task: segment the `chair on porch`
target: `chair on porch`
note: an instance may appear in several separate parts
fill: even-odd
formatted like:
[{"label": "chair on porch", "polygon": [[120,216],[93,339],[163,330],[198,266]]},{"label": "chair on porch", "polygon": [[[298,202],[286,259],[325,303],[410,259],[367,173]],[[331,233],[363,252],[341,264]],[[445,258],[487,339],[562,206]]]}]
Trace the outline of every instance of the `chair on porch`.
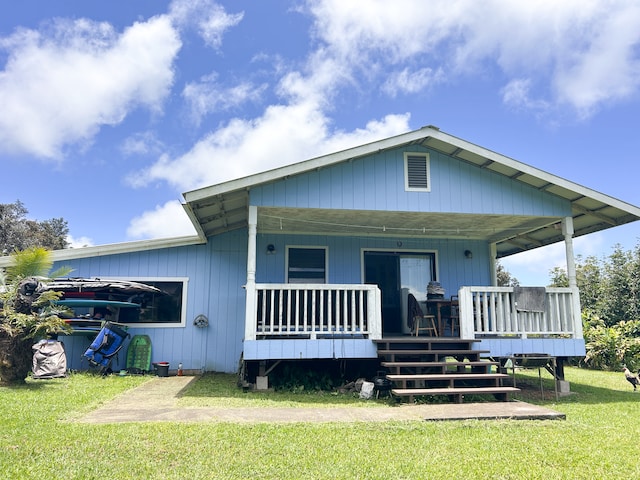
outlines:
[{"label": "chair on porch", "polygon": [[451,337],[456,336],[457,331],[459,336],[460,325],[459,310],[459,300],[457,295],[452,295],[450,298],[450,305],[447,306],[443,316],[444,321],[443,334],[445,334],[448,328]]},{"label": "chair on porch", "polygon": [[408,323],[411,328],[412,335],[419,336],[421,332],[429,332],[430,335],[439,336],[437,328],[436,329],[435,315],[431,314],[425,314],[417,300],[413,294],[408,294]]}]

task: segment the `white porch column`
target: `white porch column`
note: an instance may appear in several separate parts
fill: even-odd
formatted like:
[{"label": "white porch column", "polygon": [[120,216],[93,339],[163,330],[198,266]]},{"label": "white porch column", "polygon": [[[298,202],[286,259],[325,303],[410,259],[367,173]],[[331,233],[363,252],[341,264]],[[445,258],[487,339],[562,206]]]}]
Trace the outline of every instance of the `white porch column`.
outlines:
[{"label": "white porch column", "polygon": [[490,266],[491,272],[492,286],[498,286],[497,273],[497,243],[491,243],[489,247],[490,249]]},{"label": "white porch column", "polygon": [[577,287],[577,282],[575,261],[572,238],[574,233],[573,221],[573,217],[565,217],[562,222],[562,232],[564,237],[566,254],[567,272],[569,283],[569,287],[572,288]]},{"label": "white porch column", "polygon": [[245,331],[244,340],[255,340],[256,338],[256,282],[256,248],[257,226],[257,206],[249,206],[248,215],[248,240],[247,263],[247,279],[245,287],[246,291],[245,320]]},{"label": "white porch column", "polygon": [[564,218],[562,222],[562,231],[565,241],[567,272],[569,283],[569,287],[572,291],[573,322],[574,326],[575,338],[579,339],[583,338],[583,333],[581,311],[580,298],[577,283],[577,278],[575,261],[572,238],[574,233],[573,218],[569,216]]}]

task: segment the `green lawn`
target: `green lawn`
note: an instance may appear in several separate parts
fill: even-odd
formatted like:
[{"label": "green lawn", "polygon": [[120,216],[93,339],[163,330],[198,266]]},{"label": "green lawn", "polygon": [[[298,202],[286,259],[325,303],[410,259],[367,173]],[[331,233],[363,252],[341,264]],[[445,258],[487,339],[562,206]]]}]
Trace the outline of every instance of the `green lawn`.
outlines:
[{"label": "green lawn", "polygon": [[[621,373],[597,372],[570,368],[565,372],[574,393],[556,403],[550,380],[545,381],[545,400],[540,399],[537,370],[518,373],[518,385],[526,387],[520,397],[565,413],[567,421],[489,421],[328,424],[245,425],[218,423],[187,424],[169,423],[90,425],[68,421],[148,379],[141,377],[96,377],[82,374],[54,381],[29,381],[25,387],[0,388],[0,478],[15,479],[198,479],[202,478],[409,479],[481,479],[640,478],[640,392],[634,394]],[[267,409],[271,406],[351,404],[356,408],[378,408],[386,402],[366,402],[344,396],[307,394],[244,393],[232,387],[233,378],[225,375],[206,375],[179,402],[196,406],[249,405]]]}]

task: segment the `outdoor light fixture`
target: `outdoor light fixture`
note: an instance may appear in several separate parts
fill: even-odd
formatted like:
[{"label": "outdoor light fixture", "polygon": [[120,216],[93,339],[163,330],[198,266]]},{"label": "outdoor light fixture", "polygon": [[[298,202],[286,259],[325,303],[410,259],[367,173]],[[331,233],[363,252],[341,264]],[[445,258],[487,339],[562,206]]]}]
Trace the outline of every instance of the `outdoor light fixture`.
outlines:
[{"label": "outdoor light fixture", "polygon": [[271,255],[275,254],[275,246],[272,244],[268,244],[266,249],[266,253],[269,255]]},{"label": "outdoor light fixture", "polygon": [[209,324],[208,318],[203,314],[198,314],[200,315],[197,315],[193,322],[194,326],[198,327],[199,328],[204,328],[208,326]]},{"label": "outdoor light fixture", "polygon": [[473,255],[472,251],[468,250],[465,250],[464,253],[465,258],[470,259],[472,259]]}]

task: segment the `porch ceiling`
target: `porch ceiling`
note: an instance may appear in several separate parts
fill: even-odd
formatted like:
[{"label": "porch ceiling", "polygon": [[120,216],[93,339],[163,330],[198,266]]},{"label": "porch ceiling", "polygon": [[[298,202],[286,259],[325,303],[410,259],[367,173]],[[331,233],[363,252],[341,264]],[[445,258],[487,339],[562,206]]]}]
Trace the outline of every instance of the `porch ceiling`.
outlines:
[{"label": "porch ceiling", "polygon": [[[394,137],[243,178],[185,193],[185,208],[202,238],[247,226],[249,192],[252,187],[310,171],[329,167],[335,164],[389,149],[416,145],[420,145],[443,153],[451,157],[565,199],[571,203],[575,237],[640,220],[640,208],[571,182],[442,132],[435,127],[430,126]],[[258,228],[262,231],[276,232],[285,230],[293,232],[327,234],[363,235],[416,236],[481,239],[497,243],[498,256],[502,257],[565,240],[559,226],[560,218],[515,216],[367,211],[342,211],[315,209],[260,208]]]},{"label": "porch ceiling", "polygon": [[258,231],[262,233],[280,233],[284,231],[301,234],[340,235],[369,235],[395,237],[422,237],[484,240],[490,242],[500,242],[510,238],[521,237],[547,227],[552,230],[561,219],[548,217],[544,218],[524,216],[455,214],[405,212],[392,212],[353,210],[303,209],[260,207],[258,211]]}]

